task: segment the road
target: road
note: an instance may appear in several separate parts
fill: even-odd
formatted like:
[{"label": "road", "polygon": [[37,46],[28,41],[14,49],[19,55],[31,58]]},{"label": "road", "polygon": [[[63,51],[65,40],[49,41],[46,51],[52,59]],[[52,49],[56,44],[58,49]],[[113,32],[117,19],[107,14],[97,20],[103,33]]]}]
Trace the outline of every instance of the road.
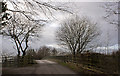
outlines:
[{"label": "road", "polygon": [[2,69],[3,71],[3,75],[5,71],[7,75],[8,74],[76,74],[76,73],[66,67],[60,65],[55,62],[54,62],[47,60],[36,60],[37,63],[39,63],[32,66],[27,67],[13,68],[4,68]]}]

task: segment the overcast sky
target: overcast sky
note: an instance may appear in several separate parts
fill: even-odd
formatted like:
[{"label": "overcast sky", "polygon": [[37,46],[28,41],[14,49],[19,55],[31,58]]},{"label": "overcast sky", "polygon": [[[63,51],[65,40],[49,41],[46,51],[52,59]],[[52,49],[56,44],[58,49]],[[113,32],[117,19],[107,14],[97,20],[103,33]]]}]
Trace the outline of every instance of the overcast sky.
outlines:
[{"label": "overcast sky", "polygon": [[[60,3],[62,2],[57,2],[53,4],[58,5],[62,5],[70,7],[68,9],[72,11],[78,15],[81,16],[86,16],[88,17],[93,21],[98,23],[99,31],[100,29],[102,33],[101,34],[99,37],[99,39],[95,42],[101,44],[103,45],[101,46],[106,46],[107,42],[106,42],[109,38],[109,46],[112,46],[118,44],[118,33],[116,29],[116,26],[115,25],[111,25],[104,20],[103,17],[104,15],[105,17],[105,12],[104,8],[100,7],[105,3],[103,2],[69,2],[71,3],[66,2],[66,3],[64,2]],[[56,34],[55,34],[58,29],[60,26],[60,22],[65,19],[65,18],[69,16],[68,14],[64,13],[54,13],[54,17],[57,19],[53,19],[43,27],[42,26],[42,31],[40,32],[41,36],[37,41],[31,42],[29,43],[30,47],[36,49],[40,47],[41,46],[50,46],[58,48],[61,48],[57,45],[59,44],[56,40]],[[2,50],[9,51],[7,50],[11,50],[14,51],[13,46],[14,45],[11,41],[4,37],[3,39],[3,36],[0,42],[0,45],[2,45]],[[107,34],[108,32],[108,36]]]}]

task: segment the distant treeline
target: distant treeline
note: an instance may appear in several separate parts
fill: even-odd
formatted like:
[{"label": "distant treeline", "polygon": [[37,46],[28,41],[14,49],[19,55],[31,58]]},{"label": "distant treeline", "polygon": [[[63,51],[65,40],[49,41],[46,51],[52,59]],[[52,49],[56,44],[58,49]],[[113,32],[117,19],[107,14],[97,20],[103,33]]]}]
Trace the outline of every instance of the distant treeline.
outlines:
[{"label": "distant treeline", "polygon": [[42,47],[37,50],[31,49],[27,50],[26,55],[32,56],[34,60],[35,59],[41,59],[47,56],[55,56],[59,53],[58,52],[55,48],[51,48],[44,46]]}]

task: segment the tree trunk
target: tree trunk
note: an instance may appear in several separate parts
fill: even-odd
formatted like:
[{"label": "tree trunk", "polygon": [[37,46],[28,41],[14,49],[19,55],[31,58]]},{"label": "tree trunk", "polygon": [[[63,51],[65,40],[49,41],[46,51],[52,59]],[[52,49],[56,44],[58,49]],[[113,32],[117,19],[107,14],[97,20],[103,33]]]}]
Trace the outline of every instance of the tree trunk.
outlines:
[{"label": "tree trunk", "polygon": [[18,51],[17,60],[17,66],[21,65],[20,64],[20,51]]},{"label": "tree trunk", "polygon": [[18,55],[16,56],[20,57],[20,51],[18,51]]},{"label": "tree trunk", "polygon": [[22,56],[24,57],[26,54],[26,52],[24,50]]},{"label": "tree trunk", "polygon": [[73,56],[75,59],[75,51],[73,51]]}]

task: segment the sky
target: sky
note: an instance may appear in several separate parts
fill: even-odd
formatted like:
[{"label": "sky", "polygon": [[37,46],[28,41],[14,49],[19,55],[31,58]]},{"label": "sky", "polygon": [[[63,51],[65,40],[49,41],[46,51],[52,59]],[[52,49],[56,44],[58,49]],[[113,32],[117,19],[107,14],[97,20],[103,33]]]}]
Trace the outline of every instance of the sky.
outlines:
[{"label": "sky", "polygon": [[[79,16],[85,16],[91,19],[91,21],[97,22],[98,25],[97,25],[100,31],[101,31],[101,35],[97,38],[96,43],[97,43],[103,47],[103,48],[108,44],[107,40],[109,40],[109,46],[112,47],[115,45],[115,47],[118,43],[118,31],[115,29],[117,29],[115,25],[111,25],[107,22],[104,20],[103,16],[105,16],[105,9],[101,6],[105,3],[103,2],[54,2],[56,3],[52,3],[55,4],[57,6],[62,5],[66,7],[70,7],[68,9],[73,12]],[[71,15],[63,12],[62,13],[60,12],[56,12],[55,11],[54,16],[57,19],[51,19],[50,22],[46,23],[46,25],[42,27],[42,28],[39,34],[40,34],[41,37],[39,39],[35,39],[34,41],[29,43],[31,49],[32,48],[37,49],[41,46],[48,46],[58,48],[62,48],[57,44],[59,44],[57,40],[56,39],[56,32],[59,28],[60,26],[60,22],[64,21],[66,18],[70,16]],[[0,37],[1,38],[0,41],[1,49],[5,51],[3,52],[8,52],[13,53],[15,50],[14,43],[9,39],[5,37]],[[10,50],[12,51],[9,51]]]}]

